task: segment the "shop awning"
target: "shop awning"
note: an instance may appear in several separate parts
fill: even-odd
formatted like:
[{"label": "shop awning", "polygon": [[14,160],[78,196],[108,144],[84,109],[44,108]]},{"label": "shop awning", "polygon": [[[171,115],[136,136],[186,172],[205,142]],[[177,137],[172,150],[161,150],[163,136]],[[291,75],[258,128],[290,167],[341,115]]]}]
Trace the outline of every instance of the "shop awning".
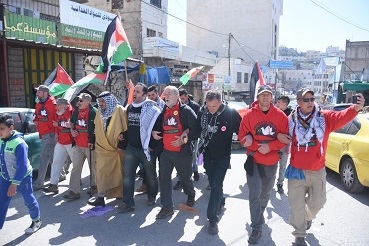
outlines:
[{"label": "shop awning", "polygon": [[342,87],[343,85],[343,90],[349,90],[360,91],[358,92],[369,90],[369,82],[363,81],[345,81],[347,82],[343,82]]}]

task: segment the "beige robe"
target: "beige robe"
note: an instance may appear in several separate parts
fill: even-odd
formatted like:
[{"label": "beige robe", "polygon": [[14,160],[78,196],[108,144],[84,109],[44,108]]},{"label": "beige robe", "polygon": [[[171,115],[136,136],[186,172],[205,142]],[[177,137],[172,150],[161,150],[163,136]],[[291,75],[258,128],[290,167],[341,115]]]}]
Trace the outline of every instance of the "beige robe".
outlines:
[{"label": "beige robe", "polygon": [[113,112],[106,134],[104,133],[103,126],[103,122],[100,111],[98,110],[94,121],[95,125],[95,131],[96,141],[95,145],[96,151],[97,175],[96,173],[98,192],[106,192],[106,198],[113,198],[122,197],[123,193],[122,170],[122,162],[124,155],[124,151],[122,154],[118,154],[117,150],[118,142],[117,138],[120,133],[127,130],[127,121],[126,110],[122,106],[118,105]]}]

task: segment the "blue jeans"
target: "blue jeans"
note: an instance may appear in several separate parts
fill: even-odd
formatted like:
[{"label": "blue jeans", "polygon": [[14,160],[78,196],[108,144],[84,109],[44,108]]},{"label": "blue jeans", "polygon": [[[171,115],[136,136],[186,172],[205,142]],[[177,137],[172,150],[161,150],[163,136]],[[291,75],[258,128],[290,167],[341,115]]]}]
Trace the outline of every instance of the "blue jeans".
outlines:
[{"label": "blue jeans", "polygon": [[223,182],[227,171],[230,164],[230,156],[227,156],[219,160],[212,160],[204,157],[204,167],[206,171],[211,189],[210,193],[210,197],[207,210],[207,217],[210,223],[218,222],[219,220],[218,212],[221,202],[223,198]]},{"label": "blue jeans", "polygon": [[142,148],[137,148],[132,146],[128,144],[125,154],[123,165],[123,203],[129,206],[134,207],[135,205],[133,197],[134,195],[135,180],[136,172],[139,163],[142,163],[144,167],[146,178],[147,190],[148,198],[155,198],[158,192],[158,183],[156,169],[156,155],[152,152],[150,153],[151,157],[151,161],[148,161],[144,152]]},{"label": "blue jeans", "polygon": [[[32,175],[30,174],[23,179],[21,183],[17,188],[17,192],[22,195],[25,204],[28,208],[30,216],[32,220],[38,220],[40,217],[40,212],[38,203],[36,199],[33,194],[32,183]],[[2,229],[6,218],[6,214],[12,197],[7,197],[8,188],[10,187],[11,183],[0,176],[0,229]]]}]

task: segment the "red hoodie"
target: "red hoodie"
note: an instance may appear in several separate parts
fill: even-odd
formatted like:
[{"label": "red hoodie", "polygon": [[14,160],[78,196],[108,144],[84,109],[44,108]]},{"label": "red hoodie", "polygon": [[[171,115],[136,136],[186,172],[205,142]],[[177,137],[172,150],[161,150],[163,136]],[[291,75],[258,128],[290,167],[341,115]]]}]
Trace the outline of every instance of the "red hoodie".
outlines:
[{"label": "red hoodie", "polygon": [[56,101],[55,99],[51,94],[50,97],[43,103],[38,102],[36,105],[35,112],[35,117],[33,121],[38,123],[37,128],[37,129],[39,133],[39,137],[42,138],[42,135],[47,134],[48,134],[55,131],[55,127],[53,125],[53,121],[57,120],[56,119]]},{"label": "red hoodie", "polygon": [[58,127],[55,127],[55,134],[58,135],[58,143],[64,145],[72,144],[72,138],[70,130],[66,125],[67,122],[69,122],[73,111],[73,107],[70,105],[69,104],[69,108],[67,108],[65,112],[61,115],[57,115],[56,118],[57,124],[58,122]]},{"label": "red hoodie", "polygon": [[[268,113],[266,114],[260,109],[257,100],[252,105],[252,109],[247,110],[241,122],[239,131],[238,136],[242,146],[245,142],[244,137],[249,134],[251,134],[253,138],[253,142],[247,149],[247,155],[251,152],[255,152],[254,157],[254,162],[265,165],[269,166],[277,163],[279,159],[278,151],[286,146],[277,139],[277,134],[279,133],[288,134],[288,121],[287,117],[283,111],[277,108],[271,103]],[[260,143],[268,143],[270,150],[270,152],[266,154],[261,154],[258,150]]]},{"label": "red hoodie", "polygon": [[348,108],[342,111],[322,110],[320,113],[324,115],[326,127],[325,126],[324,137],[322,142],[323,148],[323,153],[321,153],[321,145],[315,136],[310,140],[309,145],[306,150],[306,146],[300,146],[298,151],[298,142],[295,133],[293,135],[291,149],[290,164],[294,167],[299,169],[316,171],[319,170],[325,166],[325,158],[329,134],[334,131],[340,128],[354,118],[357,114],[354,108],[354,104]]}]

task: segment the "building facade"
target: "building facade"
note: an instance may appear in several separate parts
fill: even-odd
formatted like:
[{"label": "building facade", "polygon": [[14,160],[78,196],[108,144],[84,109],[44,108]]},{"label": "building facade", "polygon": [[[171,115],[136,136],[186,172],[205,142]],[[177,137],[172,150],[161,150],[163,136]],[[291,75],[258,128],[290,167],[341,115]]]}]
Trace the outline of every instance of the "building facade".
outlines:
[{"label": "building facade", "polygon": [[353,42],[346,40],[345,60],[344,73],[344,79],[348,81],[349,80],[361,80],[362,76],[364,80],[369,80],[365,75],[365,71],[369,70],[369,41],[365,41]]}]

